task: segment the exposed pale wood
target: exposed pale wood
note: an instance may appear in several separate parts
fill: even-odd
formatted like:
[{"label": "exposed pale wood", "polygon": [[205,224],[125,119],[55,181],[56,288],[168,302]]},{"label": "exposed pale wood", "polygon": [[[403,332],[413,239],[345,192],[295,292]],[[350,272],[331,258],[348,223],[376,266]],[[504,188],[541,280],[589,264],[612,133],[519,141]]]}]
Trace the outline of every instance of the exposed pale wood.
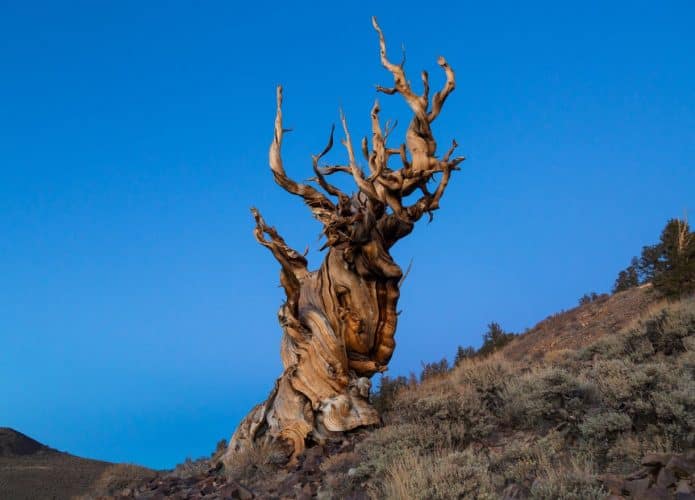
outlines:
[{"label": "exposed pale wood", "polygon": [[[390,246],[411,232],[416,221],[438,209],[452,173],[465,158],[451,158],[457,142],[439,160],[430,124],[439,114],[445,101],[455,87],[455,74],[443,57],[437,61],[447,76],[444,87],[434,95],[430,110],[429,79],[427,72],[422,73],[423,93],[419,95],[412,90],[405,75],[404,64],[395,65],[387,59],[385,38],[375,18],[371,20],[378,35],[382,65],[394,76],[394,88],[377,87],[384,94],[400,94],[413,111],[413,118],[406,132],[405,143],[397,148],[389,148],[386,143],[396,124],[388,123],[383,130],[379,120],[380,107],[377,100],[371,110],[372,148],[364,137],[360,148],[370,170],[367,177],[357,162],[346,118],[341,110],[340,117],[348,159],[347,165],[320,166],[321,159],[333,148],[333,127],[324,151],[312,157],[313,179],[318,188],[291,180],[282,163],[281,149],[284,133],[282,111],[282,87],[277,88],[277,108],[269,161],[276,183],[292,194],[300,196],[323,226],[325,257],[319,269],[309,272],[305,256],[290,248],[274,228],[267,225],[258,210],[252,209],[256,224],[254,234],[259,243],[269,249],[281,266],[280,281],[287,295],[278,315],[283,332],[280,353],[284,369],[266,401],[255,407],[241,423],[230,441],[227,458],[244,449],[268,441],[287,443],[292,460],[301,454],[308,440],[320,442],[357,427],[378,424],[379,416],[369,403],[370,377],[386,369],[394,351],[399,289],[404,275],[389,253]],[[358,190],[349,196],[327,180],[328,175],[349,173]],[[403,199],[418,190],[423,194],[411,206],[404,206]],[[427,188],[427,184],[437,174],[442,175],[433,194]],[[399,169],[389,168],[388,161],[393,156],[398,157],[402,165]]]}]

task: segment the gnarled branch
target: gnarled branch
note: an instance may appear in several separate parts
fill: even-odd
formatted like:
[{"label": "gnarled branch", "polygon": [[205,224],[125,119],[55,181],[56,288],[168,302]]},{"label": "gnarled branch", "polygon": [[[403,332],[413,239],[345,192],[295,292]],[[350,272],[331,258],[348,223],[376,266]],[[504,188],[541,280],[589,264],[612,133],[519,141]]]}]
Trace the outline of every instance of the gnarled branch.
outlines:
[{"label": "gnarled branch", "polygon": [[282,86],[277,86],[276,99],[277,105],[273,139],[269,153],[269,161],[276,183],[292,194],[302,197],[313,213],[318,220],[325,224],[330,222],[335,207],[333,203],[317,190],[310,186],[296,182],[287,176],[283,164],[281,154],[281,147],[283,136],[286,131],[283,127],[282,120]]}]

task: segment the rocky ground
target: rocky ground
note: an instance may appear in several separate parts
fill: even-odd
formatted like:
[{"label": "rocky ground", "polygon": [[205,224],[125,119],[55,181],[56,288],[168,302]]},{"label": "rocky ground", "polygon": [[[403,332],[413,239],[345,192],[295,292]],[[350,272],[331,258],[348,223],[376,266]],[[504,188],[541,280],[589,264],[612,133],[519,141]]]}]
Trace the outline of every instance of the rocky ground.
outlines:
[{"label": "rocky ground", "polygon": [[[184,500],[243,499],[261,498],[276,499],[291,499],[332,498],[326,491],[326,481],[330,482],[330,473],[326,475],[325,464],[329,458],[353,453],[356,443],[362,440],[368,431],[363,430],[349,435],[343,441],[308,448],[297,464],[292,467],[266,465],[257,467],[249,466],[253,471],[243,471],[246,476],[243,480],[244,484],[230,476],[218,459],[219,454],[208,460],[201,460],[187,471],[177,470],[162,473],[144,482],[129,485],[121,489],[104,492],[96,492],[89,498],[97,498],[107,500],[132,498],[153,500],[167,498]],[[365,493],[356,493],[346,498],[361,499],[369,498]]]},{"label": "rocky ground", "polygon": [[622,498],[663,499],[695,500],[695,449],[683,454],[656,453],[645,456],[641,461],[642,467],[629,475],[623,477],[609,474],[603,475],[600,479],[611,494],[610,498],[616,500]]},{"label": "rocky ground", "polygon": [[[169,499],[216,500],[265,498],[272,499],[291,499],[334,498],[326,487],[333,477],[326,473],[325,463],[330,451],[319,446],[309,449],[299,464],[291,469],[278,469],[273,478],[266,478],[247,487],[232,479],[227,478],[221,465],[212,466],[194,475],[180,478],[172,474],[163,474],[144,483],[121,490],[99,498],[118,499]],[[627,475],[603,474],[599,479],[606,491],[606,497],[612,500],[626,499],[659,500],[664,499],[695,500],[695,450],[680,454],[658,453],[645,455],[640,468]],[[355,441],[362,437],[358,434],[333,449],[333,457],[353,453]],[[521,488],[510,485],[500,495],[503,500],[514,500],[528,497]],[[355,500],[370,498],[366,493],[358,491],[344,497]]]}]

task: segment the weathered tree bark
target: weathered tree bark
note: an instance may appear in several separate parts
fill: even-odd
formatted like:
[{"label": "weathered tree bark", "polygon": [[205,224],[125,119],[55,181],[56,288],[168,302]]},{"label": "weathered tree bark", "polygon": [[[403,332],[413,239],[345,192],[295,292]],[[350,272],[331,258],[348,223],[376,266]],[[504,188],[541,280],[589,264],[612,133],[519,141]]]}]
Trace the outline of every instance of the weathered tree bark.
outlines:
[{"label": "weathered tree bark", "polygon": [[[283,442],[290,445],[292,460],[302,453],[308,438],[318,443],[348,430],[378,423],[379,415],[369,403],[370,377],[386,369],[394,351],[399,287],[404,274],[389,254],[389,249],[401,238],[409,234],[419,219],[437,209],[452,173],[465,158],[452,158],[456,141],[442,158],[437,158],[431,124],[438,116],[446,99],[455,87],[454,73],[442,56],[438,61],[446,76],[445,86],[435,94],[430,107],[428,75],[422,72],[424,92],[416,95],[407,81],[402,64],[393,64],[387,59],[385,39],[376,21],[372,18],[373,27],[378,32],[382,65],[395,77],[393,88],[376,87],[382,93],[402,95],[414,114],[404,144],[395,149],[387,148],[386,141],[393,127],[381,128],[378,101],[371,110],[372,134],[371,149],[364,137],[361,149],[370,171],[367,176],[358,165],[345,117],[341,114],[348,165],[320,166],[320,160],[333,146],[333,129],[324,151],[313,157],[314,186],[295,182],[287,176],[280,156],[284,131],[282,121],[282,88],[277,88],[277,111],[269,161],[275,180],[286,191],[301,197],[323,226],[327,252],[321,268],[309,272],[305,257],[289,247],[273,227],[268,226],[255,208],[251,210],[256,221],[255,238],[269,249],[281,265],[281,283],[288,297],[277,315],[282,328],[281,355],[284,370],[266,401],[255,407],[241,423],[231,439],[226,457],[264,442]],[[358,190],[350,197],[328,182],[327,177],[340,171],[351,175]],[[412,205],[404,206],[404,198],[419,190],[423,194]],[[427,184],[437,174],[442,174],[433,194],[427,188]],[[389,159],[395,155],[403,165],[397,169],[389,168]]]}]

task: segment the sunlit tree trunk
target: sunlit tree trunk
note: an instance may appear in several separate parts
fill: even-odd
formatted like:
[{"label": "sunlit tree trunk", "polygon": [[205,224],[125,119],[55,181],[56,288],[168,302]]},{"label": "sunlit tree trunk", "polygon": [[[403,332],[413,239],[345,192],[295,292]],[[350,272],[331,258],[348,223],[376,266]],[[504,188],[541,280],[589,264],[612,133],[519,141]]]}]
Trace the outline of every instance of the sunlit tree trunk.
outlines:
[{"label": "sunlit tree trunk", "polygon": [[[286,175],[281,156],[281,148],[284,132],[282,120],[282,87],[277,88],[277,109],[273,139],[270,149],[270,166],[276,182],[287,191],[302,198],[323,227],[325,257],[319,270],[308,271],[306,257],[288,246],[274,228],[267,225],[257,209],[251,209],[256,222],[255,238],[271,251],[281,266],[280,281],[286,293],[286,301],[277,314],[282,328],[281,355],[284,370],[266,401],[256,406],[240,424],[230,441],[227,458],[239,451],[267,442],[286,443],[293,460],[304,450],[307,440],[322,442],[345,431],[378,423],[379,415],[369,403],[370,377],[386,369],[394,351],[399,289],[404,274],[388,252],[400,238],[409,234],[419,219],[437,209],[452,173],[465,158],[452,156],[456,143],[441,157],[437,157],[431,124],[438,116],[446,99],[455,87],[454,73],[443,57],[437,61],[447,77],[443,88],[430,99],[427,72],[422,72],[423,94],[415,94],[405,76],[403,65],[392,64],[387,57],[385,39],[374,17],[373,26],[378,34],[382,64],[394,77],[394,87],[376,87],[379,91],[389,95],[400,94],[414,113],[403,143],[399,148],[390,148],[385,144],[393,127],[380,125],[378,101],[371,110],[372,136],[371,145],[365,137],[361,143],[361,151],[369,170],[367,175],[358,164],[344,114],[340,116],[348,160],[345,165],[321,166],[321,159],[333,146],[333,129],[326,148],[313,158],[314,186],[295,182]],[[358,189],[348,196],[329,182],[328,176],[339,173],[348,174]],[[405,205],[403,199],[417,191],[421,195],[412,205]],[[437,174],[439,178],[434,192],[428,191],[427,184]],[[391,157],[400,162],[400,168],[394,169],[388,165]]]}]

